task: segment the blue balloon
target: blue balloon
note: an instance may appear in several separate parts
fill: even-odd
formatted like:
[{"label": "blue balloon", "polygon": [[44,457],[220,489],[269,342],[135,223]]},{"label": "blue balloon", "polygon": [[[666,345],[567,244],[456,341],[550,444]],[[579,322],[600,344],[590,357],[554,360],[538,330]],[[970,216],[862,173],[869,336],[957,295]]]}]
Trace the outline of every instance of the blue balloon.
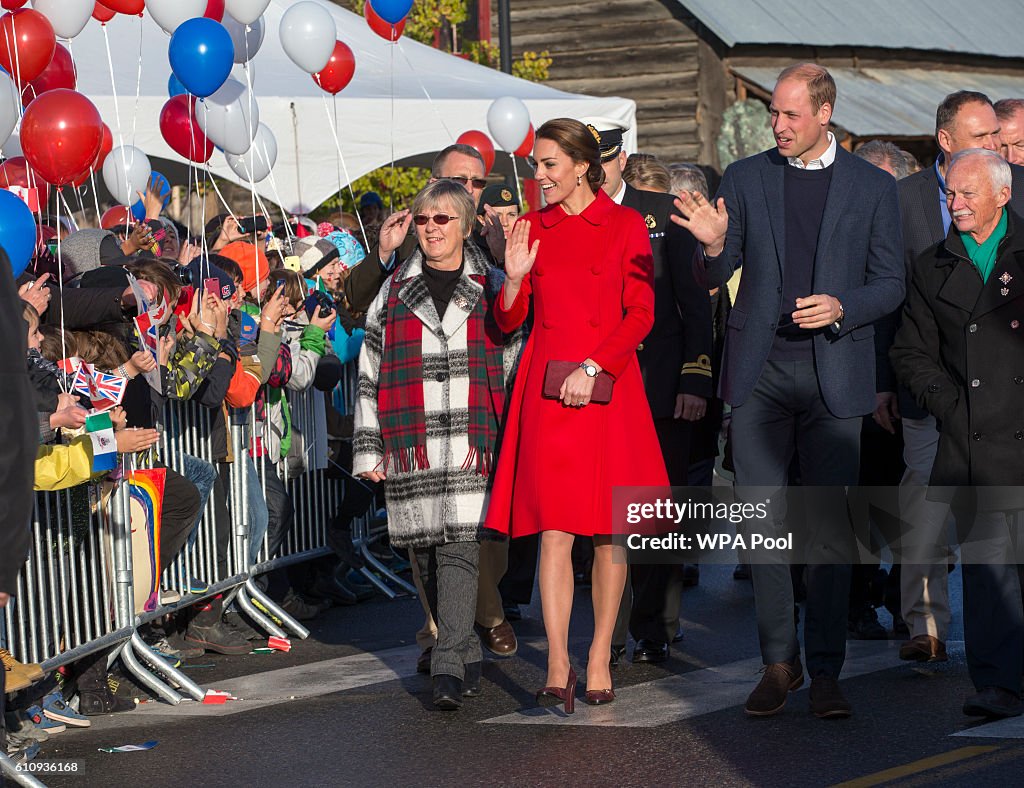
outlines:
[{"label": "blue balloon", "polygon": [[168,83],[168,91],[169,97],[173,98],[174,96],[179,95],[187,94],[187,89],[181,83],[176,76],[172,73],[169,78]]},{"label": "blue balloon", "polygon": [[22,274],[27,267],[34,252],[36,241],[36,227],[32,212],[20,198],[12,192],[0,189],[0,245],[6,253],[12,267],[13,276],[16,278]]},{"label": "blue balloon", "polygon": [[377,15],[390,24],[396,25],[404,19],[409,14],[414,0],[370,0],[370,5]]},{"label": "blue balloon", "polygon": [[[162,199],[165,209],[170,200],[171,188],[168,179],[162,174],[154,170],[151,175],[151,181],[157,186],[157,192]],[[140,200],[131,206],[131,212],[136,221],[143,221],[146,217],[144,202]]]},{"label": "blue balloon", "polygon": [[198,17],[184,21],[175,31],[171,38],[168,54],[173,72],[187,92],[200,98],[204,98],[214,93],[227,79],[234,64],[234,48],[230,35],[223,25],[205,17]]}]

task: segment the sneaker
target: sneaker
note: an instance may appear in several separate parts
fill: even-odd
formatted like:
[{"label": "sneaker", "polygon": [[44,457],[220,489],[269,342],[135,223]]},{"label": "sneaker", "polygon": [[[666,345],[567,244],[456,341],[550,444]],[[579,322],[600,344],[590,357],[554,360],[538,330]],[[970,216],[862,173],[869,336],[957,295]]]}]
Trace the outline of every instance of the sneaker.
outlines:
[{"label": "sneaker", "polygon": [[148,645],[150,651],[168,662],[172,667],[177,668],[181,666],[181,661],[176,650],[172,648],[165,638],[162,638]]},{"label": "sneaker", "polygon": [[803,668],[798,655],[792,663],[781,662],[767,665],[763,669],[763,675],[759,683],[747,699],[744,709],[747,715],[756,717],[771,716],[781,711],[784,707],[789,693],[797,690],[804,682]]},{"label": "sneaker", "polygon": [[160,601],[161,605],[166,605],[173,604],[181,600],[181,594],[177,591],[173,589],[160,589]]},{"label": "sneaker", "polygon": [[300,621],[307,621],[316,618],[322,611],[319,606],[309,604],[304,600],[293,590],[289,590],[281,606],[284,611],[294,618]]},{"label": "sneaker", "polygon": [[49,739],[49,733],[35,722],[25,709],[4,713],[4,720],[9,741],[15,746],[23,746],[33,743],[43,743]]},{"label": "sneaker", "polygon": [[193,576],[190,576],[186,582],[185,575],[182,575],[182,588],[190,594],[204,594],[209,588],[209,584],[204,581]]},{"label": "sneaker", "polygon": [[202,625],[197,624],[193,621],[186,632],[184,639],[189,644],[201,647],[206,651],[229,655],[242,655],[250,653],[251,648],[247,640],[239,634],[228,627],[222,619],[218,620],[210,624]]},{"label": "sneaker", "polygon": [[43,709],[40,705],[33,705],[24,711],[32,725],[46,733],[48,736],[66,731],[66,725],[62,722],[54,720],[45,715]]},{"label": "sneaker", "polygon": [[38,754],[40,750],[40,745],[36,742],[20,745],[13,744],[10,735],[8,738],[7,753],[12,762],[16,765],[20,765],[35,758]]},{"label": "sneaker", "polygon": [[0,660],[5,671],[5,692],[10,693],[26,688],[43,677],[45,673],[37,663],[19,663],[7,649],[0,649]]},{"label": "sneaker", "polygon": [[72,727],[88,727],[92,725],[90,720],[73,709],[67,704],[59,690],[55,690],[43,698],[42,705],[43,713],[48,718]]}]

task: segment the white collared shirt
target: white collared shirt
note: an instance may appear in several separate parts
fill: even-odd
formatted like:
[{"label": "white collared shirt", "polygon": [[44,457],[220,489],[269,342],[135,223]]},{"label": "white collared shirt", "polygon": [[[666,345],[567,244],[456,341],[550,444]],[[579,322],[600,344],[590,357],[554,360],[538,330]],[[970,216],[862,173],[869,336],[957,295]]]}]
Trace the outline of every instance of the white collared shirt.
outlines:
[{"label": "white collared shirt", "polygon": [[624,180],[620,183],[620,187],[617,193],[611,198],[616,204],[621,205],[623,200],[626,188],[626,184]]},{"label": "white collared shirt", "polygon": [[802,169],[812,170],[819,169],[824,169],[832,165],[835,159],[837,144],[835,137],[831,132],[826,132],[829,140],[829,145],[825,152],[819,158],[811,160],[805,164],[799,157],[787,157],[789,165]]}]

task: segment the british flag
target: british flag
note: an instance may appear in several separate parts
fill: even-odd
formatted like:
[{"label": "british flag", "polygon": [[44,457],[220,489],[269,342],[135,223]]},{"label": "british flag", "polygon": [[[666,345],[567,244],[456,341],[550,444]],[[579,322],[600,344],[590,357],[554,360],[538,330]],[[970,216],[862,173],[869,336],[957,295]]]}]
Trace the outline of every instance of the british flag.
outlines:
[{"label": "british flag", "polygon": [[75,379],[74,389],[86,395],[89,399],[94,409],[98,411],[104,411],[119,405],[122,401],[127,383],[127,379],[117,375],[102,372],[95,369],[92,365],[83,362],[80,367]]}]

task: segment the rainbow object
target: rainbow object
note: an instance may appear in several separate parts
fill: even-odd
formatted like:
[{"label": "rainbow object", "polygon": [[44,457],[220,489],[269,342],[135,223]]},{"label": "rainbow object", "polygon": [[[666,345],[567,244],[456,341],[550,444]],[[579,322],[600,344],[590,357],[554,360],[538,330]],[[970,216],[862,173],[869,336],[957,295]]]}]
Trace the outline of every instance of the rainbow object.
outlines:
[{"label": "rainbow object", "polygon": [[128,476],[131,512],[131,527],[132,555],[136,613],[149,612],[159,607],[160,557],[160,536],[166,475],[166,468],[131,471]]}]

